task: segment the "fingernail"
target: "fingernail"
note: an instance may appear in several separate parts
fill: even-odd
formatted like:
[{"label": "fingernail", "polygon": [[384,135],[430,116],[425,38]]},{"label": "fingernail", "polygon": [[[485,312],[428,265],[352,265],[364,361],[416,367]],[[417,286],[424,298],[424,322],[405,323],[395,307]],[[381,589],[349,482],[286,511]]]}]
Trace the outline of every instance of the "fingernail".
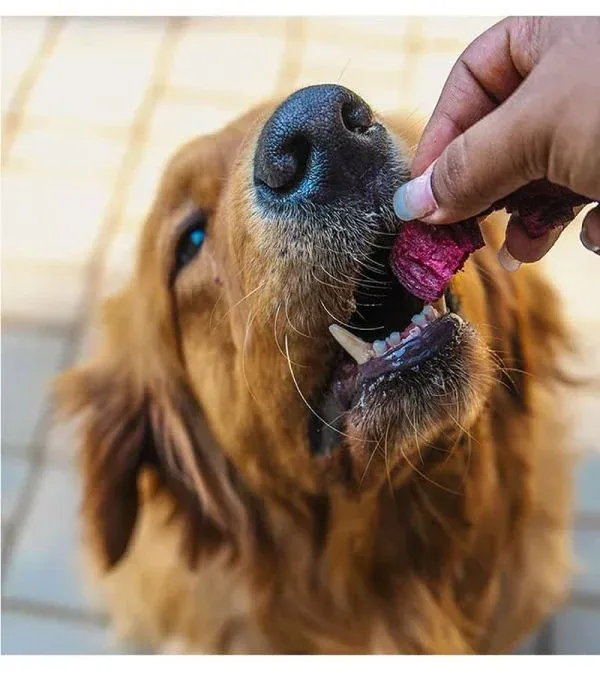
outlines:
[{"label": "fingernail", "polygon": [[408,221],[425,217],[430,215],[438,209],[438,205],[433,194],[431,183],[431,176],[435,163],[434,161],[422,175],[401,186],[394,194],[393,203],[395,213],[401,220]]},{"label": "fingernail", "polygon": [[583,246],[590,251],[600,255],[600,246],[592,242],[588,237],[585,226],[580,230],[580,240]]},{"label": "fingernail", "polygon": [[498,253],[498,260],[502,267],[509,272],[515,272],[521,267],[522,263],[513,257],[508,251],[505,243],[504,243]]}]

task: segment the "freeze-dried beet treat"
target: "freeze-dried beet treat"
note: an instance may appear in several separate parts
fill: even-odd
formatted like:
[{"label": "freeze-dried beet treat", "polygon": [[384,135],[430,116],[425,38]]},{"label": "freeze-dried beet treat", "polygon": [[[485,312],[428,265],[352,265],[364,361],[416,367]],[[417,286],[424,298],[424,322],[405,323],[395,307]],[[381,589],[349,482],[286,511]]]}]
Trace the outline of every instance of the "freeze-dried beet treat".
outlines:
[{"label": "freeze-dried beet treat", "polygon": [[518,212],[524,228],[531,238],[537,238],[553,228],[566,226],[573,218],[573,209],[591,202],[590,198],[574,193],[568,189],[543,179],[532,182],[516,191],[504,199],[497,202],[487,211],[483,215],[487,215],[493,211],[504,209],[509,213]]},{"label": "freeze-dried beet treat", "polygon": [[440,226],[425,224],[419,221],[411,221],[404,224],[401,232],[396,239],[392,251],[390,263],[393,272],[402,285],[414,295],[428,302],[433,302],[441,296],[449,280],[464,264],[470,254],[485,244],[475,218],[457,224]]},{"label": "freeze-dried beet treat", "polygon": [[[438,226],[415,221],[405,223],[393,246],[390,261],[391,268],[398,279],[409,292],[427,302],[433,302],[439,298],[450,280],[463,266],[470,254],[485,244],[475,218],[454,224]],[[484,217],[497,210],[506,209],[508,213],[518,212],[524,228],[530,237],[536,238],[556,227],[563,227],[574,218],[573,209],[591,202],[591,200],[546,180],[539,180],[531,183],[494,204],[477,217]]]}]

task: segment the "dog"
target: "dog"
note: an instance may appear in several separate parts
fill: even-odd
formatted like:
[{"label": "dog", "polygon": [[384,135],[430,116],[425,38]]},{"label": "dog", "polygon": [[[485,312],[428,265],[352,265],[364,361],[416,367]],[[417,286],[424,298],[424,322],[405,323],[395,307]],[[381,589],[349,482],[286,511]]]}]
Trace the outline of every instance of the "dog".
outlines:
[{"label": "dog", "polygon": [[488,245],[469,260],[438,303],[426,307],[399,284],[387,266],[390,248],[401,225],[391,211],[393,191],[406,180],[418,132],[403,118],[377,116],[358,95],[338,85],[317,85],[298,90],[282,101],[259,105],[217,133],[194,139],[181,148],[167,166],[144,226],[131,281],[102,307],[102,342],[89,362],[64,374],[57,389],[64,411],[81,419],[84,549],[88,568],[119,636],[152,652],[219,654],[482,654],[510,652],[565,598],[570,570],[571,463],[560,398],[560,358],[571,346],[555,290],[534,265],[509,275],[495,261],[504,219],[495,215],[482,225]]}]

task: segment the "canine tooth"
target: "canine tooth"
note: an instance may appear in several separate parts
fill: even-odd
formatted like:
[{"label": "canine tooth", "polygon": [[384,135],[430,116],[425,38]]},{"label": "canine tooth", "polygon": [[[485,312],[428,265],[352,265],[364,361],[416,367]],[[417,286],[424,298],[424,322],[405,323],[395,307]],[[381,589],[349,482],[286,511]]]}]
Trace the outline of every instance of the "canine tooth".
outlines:
[{"label": "canine tooth", "polygon": [[371,358],[372,354],[369,344],[358,337],[354,335],[344,328],[336,324],[329,325],[329,330],[332,336],[353,359],[359,364],[364,364]]},{"label": "canine tooth", "polygon": [[406,335],[406,340],[410,340],[420,335],[421,333],[421,328],[417,326],[415,326],[409,330],[407,336]]},{"label": "canine tooth", "polygon": [[397,332],[392,332],[388,338],[387,339],[388,344],[391,346],[396,346],[400,344],[401,340],[400,333],[396,331]]},{"label": "canine tooth", "polygon": [[445,296],[443,294],[442,297],[435,303],[437,307],[437,311],[438,311],[440,315],[443,315],[449,312],[448,311],[446,304]]},{"label": "canine tooth", "polygon": [[376,355],[379,356],[383,355],[387,350],[388,346],[385,340],[375,340],[373,343],[373,349]]}]

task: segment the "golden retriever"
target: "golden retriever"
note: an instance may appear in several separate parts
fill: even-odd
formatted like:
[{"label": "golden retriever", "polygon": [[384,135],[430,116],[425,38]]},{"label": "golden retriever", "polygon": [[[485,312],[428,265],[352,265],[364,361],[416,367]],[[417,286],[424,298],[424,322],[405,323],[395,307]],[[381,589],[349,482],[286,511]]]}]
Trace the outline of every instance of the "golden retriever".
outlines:
[{"label": "golden retriever", "polygon": [[555,292],[534,267],[508,275],[497,264],[494,251],[503,227],[498,218],[484,230],[488,242],[454,278],[442,301],[426,308],[391,276],[386,259],[399,224],[391,209],[393,190],[408,177],[415,132],[400,119],[378,117],[359,96],[340,86],[318,85],[297,91],[282,102],[259,106],[217,133],[192,140],[169,163],[145,224],[132,280],[122,292],[104,304],[104,341],[91,362],[63,375],[58,392],[69,414],[82,414],[85,547],[113,624],[123,638],[150,650],[184,653],[494,653],[511,651],[564,597],[569,572],[570,466],[557,391],[560,355],[570,344]]}]

